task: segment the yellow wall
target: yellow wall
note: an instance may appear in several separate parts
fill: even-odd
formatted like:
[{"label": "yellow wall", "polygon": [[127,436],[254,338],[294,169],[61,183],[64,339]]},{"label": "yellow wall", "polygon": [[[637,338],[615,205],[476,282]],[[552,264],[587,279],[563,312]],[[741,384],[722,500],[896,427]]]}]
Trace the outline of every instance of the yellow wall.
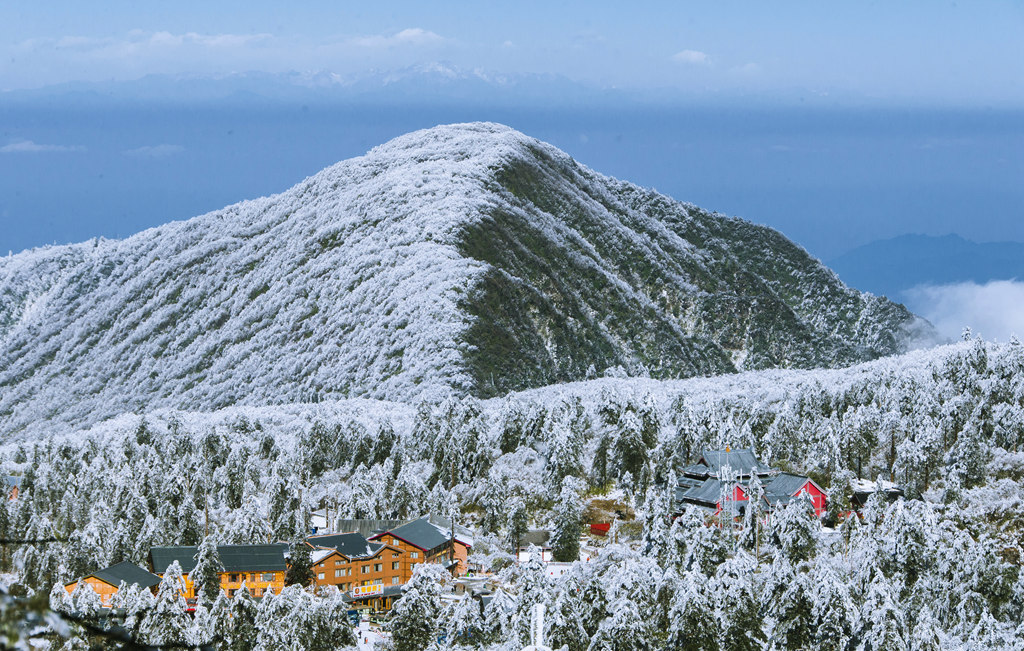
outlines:
[{"label": "yellow wall", "polygon": [[[102,605],[106,607],[110,606],[112,596],[118,592],[118,588],[93,577],[88,577],[82,580],[92,587],[95,592],[100,596]],[[79,582],[75,582],[64,586],[68,593],[71,594],[77,586]]]}]

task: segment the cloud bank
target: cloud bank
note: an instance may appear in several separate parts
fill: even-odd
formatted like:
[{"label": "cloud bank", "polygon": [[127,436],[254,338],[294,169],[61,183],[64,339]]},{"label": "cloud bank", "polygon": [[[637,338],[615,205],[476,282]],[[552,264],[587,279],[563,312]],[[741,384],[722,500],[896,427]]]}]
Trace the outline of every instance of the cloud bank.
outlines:
[{"label": "cloud bank", "polygon": [[704,52],[688,49],[679,52],[672,56],[672,60],[678,63],[691,64],[696,64],[701,65],[710,63],[710,57]]},{"label": "cloud bank", "polygon": [[39,153],[68,152],[83,151],[85,148],[78,146],[68,146],[36,143],[30,140],[23,140],[0,147],[0,153]]},{"label": "cloud bank", "polygon": [[124,151],[124,154],[129,156],[147,158],[163,158],[184,152],[184,147],[179,145],[167,144],[159,144],[161,145],[144,146]]},{"label": "cloud bank", "polygon": [[974,333],[989,339],[1006,341],[1013,335],[1024,336],[1024,282],[1013,280],[998,280],[982,284],[967,282],[944,285],[925,285],[904,291],[904,297],[909,308],[926,318],[944,335],[953,339],[959,339],[965,327],[970,327]]}]

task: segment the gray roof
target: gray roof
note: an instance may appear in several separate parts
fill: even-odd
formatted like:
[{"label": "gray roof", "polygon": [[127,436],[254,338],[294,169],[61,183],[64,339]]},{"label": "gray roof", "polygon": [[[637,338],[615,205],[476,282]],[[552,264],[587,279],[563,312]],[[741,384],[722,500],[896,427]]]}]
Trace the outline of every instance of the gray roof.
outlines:
[{"label": "gray roof", "polygon": [[349,558],[360,558],[374,555],[384,546],[380,542],[369,542],[361,533],[346,533],[344,534],[332,534],[311,536],[306,539],[308,543],[317,547],[323,547],[336,549],[342,554]]},{"label": "gray roof", "polygon": [[735,472],[741,476],[766,475],[770,473],[771,469],[761,463],[750,449],[738,449],[734,450],[722,450],[704,451],[699,462],[709,467],[709,474],[719,476],[722,468],[727,465]]},{"label": "gray roof", "polygon": [[809,481],[809,477],[797,475],[790,473],[781,473],[765,484],[764,489],[766,496],[783,497],[792,497]]},{"label": "gray roof", "polygon": [[367,538],[402,524],[403,520],[361,519],[341,519],[331,522],[335,531],[347,533],[358,533]]},{"label": "gray roof", "polygon": [[[287,542],[257,545],[218,545],[217,550],[225,572],[273,572],[287,570],[285,555],[289,550]],[[178,546],[176,547],[153,547],[150,551],[150,560],[153,572],[163,574],[171,563],[176,560],[182,568],[183,573],[188,574],[195,568],[198,546]]]},{"label": "gray roof", "polygon": [[128,585],[138,585],[143,588],[149,588],[157,585],[162,581],[160,577],[130,562],[122,562],[96,572],[84,578],[93,577],[115,587],[119,587],[122,582]]},{"label": "gray roof", "polygon": [[519,543],[520,547],[527,547],[533,545],[540,547],[544,547],[548,546],[552,532],[545,530],[533,530],[527,532],[521,536]]},{"label": "gray roof", "polygon": [[698,477],[702,479],[708,478],[709,466],[698,463],[686,467],[682,469],[683,476]]},{"label": "gray roof", "polygon": [[429,551],[449,543],[449,537],[441,533],[437,526],[431,523],[425,518],[420,518],[389,530],[385,533],[396,537],[425,551]]},{"label": "gray roof", "polygon": [[720,500],[721,492],[721,482],[716,479],[707,479],[701,484],[686,491],[682,497],[682,501],[714,505]]}]

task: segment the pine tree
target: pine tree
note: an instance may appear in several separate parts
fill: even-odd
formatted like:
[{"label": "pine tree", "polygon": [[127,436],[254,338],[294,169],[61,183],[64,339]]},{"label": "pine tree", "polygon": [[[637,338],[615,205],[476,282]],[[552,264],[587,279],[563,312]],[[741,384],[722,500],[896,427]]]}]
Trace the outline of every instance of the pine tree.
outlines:
[{"label": "pine tree", "polygon": [[719,651],[718,626],[714,613],[714,605],[707,590],[707,579],[696,570],[685,572],[677,587],[670,611],[669,618],[671,625],[669,632],[669,647],[681,651]]},{"label": "pine tree", "polygon": [[222,592],[221,587],[220,575],[225,571],[220,558],[217,546],[211,537],[205,537],[200,545],[196,557],[196,564],[189,576],[198,599],[206,604],[212,604]]},{"label": "pine tree", "polygon": [[814,514],[813,506],[806,495],[800,495],[784,508],[776,510],[772,515],[770,529],[773,540],[778,549],[782,551],[794,565],[811,558],[816,552],[820,524]]},{"label": "pine tree", "polygon": [[904,637],[906,628],[903,614],[897,605],[888,582],[882,577],[877,577],[870,587],[862,609],[858,651],[905,651],[907,647]]},{"label": "pine tree", "polygon": [[710,583],[709,589],[716,599],[718,612],[721,618],[719,645],[722,651],[750,651],[759,650],[765,640],[763,621],[755,595],[756,591],[753,581],[755,576],[756,561],[741,549],[734,558],[729,559],[721,565]]},{"label": "pine tree", "polygon": [[391,648],[395,651],[421,651],[429,646],[437,637],[440,609],[439,600],[442,582],[448,580],[447,572],[439,565],[430,563],[416,564],[412,577],[403,590],[402,596],[394,605],[388,627],[391,633]]},{"label": "pine tree", "polygon": [[258,613],[258,607],[244,582],[242,587],[237,591],[231,602],[231,627],[227,649],[231,651],[251,651],[255,648],[258,635],[257,623]]},{"label": "pine tree", "polygon": [[186,603],[183,595],[184,581],[181,568],[176,560],[167,568],[161,581],[153,609],[144,616],[139,628],[139,636],[143,643],[156,646],[175,645],[185,645],[190,622],[186,610]]},{"label": "pine tree", "polygon": [[579,496],[580,482],[572,477],[566,477],[563,482],[558,504],[554,513],[555,526],[552,538],[552,555],[554,560],[560,562],[571,562],[579,559],[580,543],[580,531],[582,523],[582,504]]},{"label": "pine tree", "polygon": [[528,516],[525,503],[517,494],[511,500],[508,506],[509,517],[508,524],[508,545],[513,553],[517,553],[518,549],[521,545],[522,537],[528,532]]},{"label": "pine tree", "polygon": [[568,573],[560,585],[549,613],[546,617],[548,628],[545,638],[552,648],[563,648],[567,651],[586,651],[591,638],[584,626],[584,611],[590,606],[582,600],[583,590],[577,576]]},{"label": "pine tree", "polygon": [[823,651],[844,651],[848,646],[853,634],[856,611],[846,583],[830,563],[819,562],[815,565],[811,580],[812,598],[813,608],[812,612],[814,637],[813,648]]},{"label": "pine tree", "polygon": [[301,539],[297,539],[291,543],[289,562],[285,578],[286,585],[293,585],[308,586],[313,582],[315,575],[312,567],[311,554],[311,548]]}]

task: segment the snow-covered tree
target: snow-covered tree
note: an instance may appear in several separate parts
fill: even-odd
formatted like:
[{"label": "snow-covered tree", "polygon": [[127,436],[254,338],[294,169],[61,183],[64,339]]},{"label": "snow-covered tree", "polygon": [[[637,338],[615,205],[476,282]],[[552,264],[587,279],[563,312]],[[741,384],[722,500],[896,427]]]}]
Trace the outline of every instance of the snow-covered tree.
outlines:
[{"label": "snow-covered tree", "polygon": [[196,596],[207,605],[213,604],[221,593],[221,586],[220,575],[224,570],[217,547],[211,537],[205,537],[199,547],[196,557],[196,564],[188,578],[192,583]]},{"label": "snow-covered tree", "polygon": [[582,488],[582,482],[573,477],[565,477],[554,514],[554,530],[552,534],[552,555],[555,561],[564,562],[579,560],[580,540],[583,508],[580,496]]},{"label": "snow-covered tree", "polygon": [[307,586],[311,584],[315,578],[315,574],[312,566],[311,553],[311,549],[302,538],[293,541],[290,546],[290,550],[288,566],[285,578],[286,585],[292,585]]},{"label": "snow-covered tree", "polygon": [[411,580],[405,586],[401,597],[394,605],[388,627],[391,633],[391,648],[397,651],[423,651],[435,640],[438,631],[440,610],[439,598],[442,586],[450,577],[440,565],[429,563],[423,563],[415,566]]},{"label": "snow-covered tree", "polygon": [[173,561],[166,569],[161,581],[153,608],[143,616],[139,629],[139,638],[143,643],[156,646],[183,645],[187,642],[190,624],[190,620],[186,610],[186,603],[183,594],[185,584],[181,568],[177,561]]}]

